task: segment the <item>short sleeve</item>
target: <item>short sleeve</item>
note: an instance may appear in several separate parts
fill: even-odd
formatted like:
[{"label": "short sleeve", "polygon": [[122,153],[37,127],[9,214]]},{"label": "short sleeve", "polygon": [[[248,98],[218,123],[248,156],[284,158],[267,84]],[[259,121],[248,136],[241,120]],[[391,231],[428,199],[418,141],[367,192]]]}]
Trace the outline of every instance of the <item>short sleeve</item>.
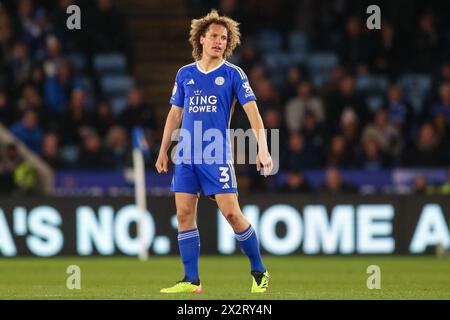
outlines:
[{"label": "short sleeve", "polygon": [[180,72],[178,72],[175,81],[174,86],[172,90],[172,95],[170,99],[170,104],[175,105],[179,107],[184,107],[184,91],[182,78]]},{"label": "short sleeve", "polygon": [[248,102],[257,100],[251,87],[248,79],[246,75],[241,68],[237,68],[234,73],[233,80],[233,85],[235,94],[240,104],[243,105]]}]

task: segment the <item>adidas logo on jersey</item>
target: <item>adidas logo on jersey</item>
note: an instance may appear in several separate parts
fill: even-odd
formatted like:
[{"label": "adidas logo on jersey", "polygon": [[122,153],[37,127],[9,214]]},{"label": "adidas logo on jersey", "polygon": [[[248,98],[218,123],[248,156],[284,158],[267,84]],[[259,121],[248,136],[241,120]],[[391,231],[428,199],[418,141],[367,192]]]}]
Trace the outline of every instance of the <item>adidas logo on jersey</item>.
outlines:
[{"label": "adidas logo on jersey", "polygon": [[186,83],[188,84],[186,85],[194,85],[195,84],[194,79],[192,79]]},{"label": "adidas logo on jersey", "polygon": [[227,184],[229,183],[225,183],[223,187],[221,188],[224,189],[228,189],[231,187]]}]

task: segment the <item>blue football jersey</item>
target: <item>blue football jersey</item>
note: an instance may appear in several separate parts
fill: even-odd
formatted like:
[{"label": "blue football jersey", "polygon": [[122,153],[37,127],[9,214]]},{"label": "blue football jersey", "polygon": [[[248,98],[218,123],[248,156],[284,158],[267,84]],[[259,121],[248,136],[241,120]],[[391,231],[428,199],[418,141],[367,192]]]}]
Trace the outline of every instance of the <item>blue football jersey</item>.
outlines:
[{"label": "blue football jersey", "polygon": [[176,159],[189,163],[202,163],[210,161],[226,163],[232,160],[230,141],[227,131],[229,127],[234,107],[237,100],[243,105],[248,102],[256,99],[247,77],[242,69],[224,60],[219,66],[207,72],[202,70],[197,62],[184,66],[178,71],[169,104],[184,108],[183,113],[180,138],[176,155]]}]

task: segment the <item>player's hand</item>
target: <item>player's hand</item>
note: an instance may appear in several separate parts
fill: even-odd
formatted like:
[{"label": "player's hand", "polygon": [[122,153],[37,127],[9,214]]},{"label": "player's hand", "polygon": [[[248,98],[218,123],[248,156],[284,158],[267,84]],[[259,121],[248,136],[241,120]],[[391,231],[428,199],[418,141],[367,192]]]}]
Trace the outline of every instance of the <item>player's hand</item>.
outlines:
[{"label": "player's hand", "polygon": [[167,173],[168,171],[168,157],[166,153],[160,153],[156,162],[155,166],[159,174],[160,173]]},{"label": "player's hand", "polygon": [[257,169],[258,171],[263,170],[264,177],[266,177],[269,175],[273,168],[273,162],[271,156],[269,152],[265,152],[263,153],[259,153],[256,158],[256,163]]}]

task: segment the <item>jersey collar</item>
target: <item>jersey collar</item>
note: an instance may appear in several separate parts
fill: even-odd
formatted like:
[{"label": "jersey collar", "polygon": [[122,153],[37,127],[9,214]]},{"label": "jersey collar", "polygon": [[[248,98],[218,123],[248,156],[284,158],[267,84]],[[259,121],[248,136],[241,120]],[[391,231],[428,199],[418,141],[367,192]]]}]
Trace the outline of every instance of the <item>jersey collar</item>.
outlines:
[{"label": "jersey collar", "polygon": [[208,74],[218,69],[225,63],[225,59],[223,59],[221,63],[219,65],[212,69],[208,71],[207,72],[202,70],[200,66],[198,60],[196,63],[197,70],[204,74]]}]

